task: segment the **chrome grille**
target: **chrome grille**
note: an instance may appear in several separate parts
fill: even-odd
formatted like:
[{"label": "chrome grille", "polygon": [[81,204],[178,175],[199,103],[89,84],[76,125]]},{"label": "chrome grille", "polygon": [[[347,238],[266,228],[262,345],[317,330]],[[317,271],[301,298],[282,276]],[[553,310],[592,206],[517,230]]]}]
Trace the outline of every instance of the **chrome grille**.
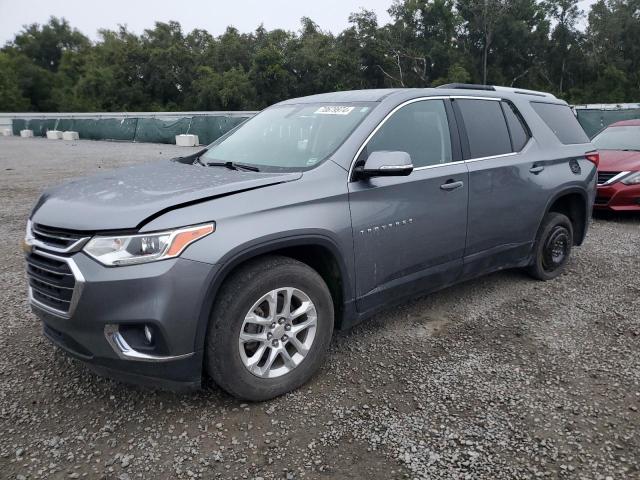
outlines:
[{"label": "chrome grille", "polygon": [[26,255],[27,273],[31,303],[44,310],[59,316],[67,317],[71,315],[81,285],[83,280],[75,265],[71,259],[66,257],[61,257],[37,250],[34,250]]},{"label": "chrome grille", "polygon": [[622,172],[607,172],[599,171],[598,174],[598,178],[597,183],[600,185],[604,184],[621,173]]},{"label": "chrome grille", "polygon": [[51,308],[67,313],[69,312],[75,284],[75,279],[69,265],[63,260],[53,259],[47,256],[43,256],[37,252],[32,252],[26,256],[28,278],[33,298],[37,301]]},{"label": "chrome grille", "polygon": [[53,228],[39,224],[31,224],[31,233],[34,239],[40,242],[44,246],[56,251],[70,251],[76,247],[81,243],[88,239],[88,235],[85,233]]},{"label": "chrome grille", "polygon": [[84,278],[71,256],[82,248],[90,238],[90,233],[59,229],[28,221],[25,242],[27,248],[26,261],[30,303],[34,306],[51,314],[66,318],[70,318],[74,310],[84,284]]}]

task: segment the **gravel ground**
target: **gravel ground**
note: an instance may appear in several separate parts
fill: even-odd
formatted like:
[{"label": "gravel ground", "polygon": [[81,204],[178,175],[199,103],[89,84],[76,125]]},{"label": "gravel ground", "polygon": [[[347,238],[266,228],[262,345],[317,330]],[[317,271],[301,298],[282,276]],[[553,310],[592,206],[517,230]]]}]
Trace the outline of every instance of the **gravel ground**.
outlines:
[{"label": "gravel ground", "polygon": [[308,386],[270,402],[244,405],[211,386],[197,393],[179,394],[139,389],[95,376],[79,362],[69,358],[42,337],[38,321],[28,308],[22,257],[18,247],[29,210],[43,187],[66,179],[148,159],[170,157],[190,151],[167,145],[49,141],[41,139],[0,138],[0,285],[0,478],[103,478],[107,479],[164,478],[365,478],[500,479],[531,478],[640,479],[640,216],[595,218],[585,245],[575,251],[567,273],[553,282],[539,283],[516,271],[503,272],[444,290],[380,314],[361,326],[335,336],[326,365]]}]

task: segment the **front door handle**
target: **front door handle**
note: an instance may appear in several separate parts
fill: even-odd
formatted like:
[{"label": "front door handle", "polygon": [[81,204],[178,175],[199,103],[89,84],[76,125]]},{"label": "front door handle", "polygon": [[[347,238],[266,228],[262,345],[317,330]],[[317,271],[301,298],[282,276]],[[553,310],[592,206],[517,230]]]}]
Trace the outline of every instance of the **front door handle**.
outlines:
[{"label": "front door handle", "polygon": [[440,187],[442,190],[449,191],[454,190],[463,186],[465,184],[461,181],[448,180],[448,181],[441,185]]},{"label": "front door handle", "polygon": [[534,174],[538,174],[544,170],[546,168],[543,166],[534,164],[529,170],[530,172]]}]

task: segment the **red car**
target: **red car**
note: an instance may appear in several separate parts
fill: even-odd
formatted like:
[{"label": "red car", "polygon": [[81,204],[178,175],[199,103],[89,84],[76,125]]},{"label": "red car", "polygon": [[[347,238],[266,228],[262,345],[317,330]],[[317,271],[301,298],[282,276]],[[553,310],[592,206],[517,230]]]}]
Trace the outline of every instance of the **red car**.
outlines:
[{"label": "red car", "polygon": [[600,159],[598,168],[597,195],[594,208],[616,211],[640,211],[640,119],[617,122],[607,127],[593,138],[592,142],[600,153]]}]

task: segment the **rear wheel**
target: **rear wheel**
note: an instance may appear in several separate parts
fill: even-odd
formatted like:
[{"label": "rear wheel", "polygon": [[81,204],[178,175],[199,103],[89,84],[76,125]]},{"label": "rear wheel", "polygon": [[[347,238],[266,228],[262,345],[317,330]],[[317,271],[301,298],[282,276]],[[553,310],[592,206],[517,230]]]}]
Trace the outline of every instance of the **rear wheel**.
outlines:
[{"label": "rear wheel", "polygon": [[221,289],[210,320],[206,346],[206,364],[208,372],[219,386],[234,396],[255,401],[266,400],[295,389],[307,381],[320,367],[332,335],[334,316],[332,300],[328,288],[320,275],[308,266],[291,258],[273,256],[254,261],[242,267],[227,280]]},{"label": "rear wheel", "polygon": [[566,215],[555,212],[550,212],[545,217],[539,230],[534,247],[532,264],[529,267],[528,272],[535,278],[546,281],[555,278],[563,272],[569,258],[573,244],[573,227],[571,221]]}]

